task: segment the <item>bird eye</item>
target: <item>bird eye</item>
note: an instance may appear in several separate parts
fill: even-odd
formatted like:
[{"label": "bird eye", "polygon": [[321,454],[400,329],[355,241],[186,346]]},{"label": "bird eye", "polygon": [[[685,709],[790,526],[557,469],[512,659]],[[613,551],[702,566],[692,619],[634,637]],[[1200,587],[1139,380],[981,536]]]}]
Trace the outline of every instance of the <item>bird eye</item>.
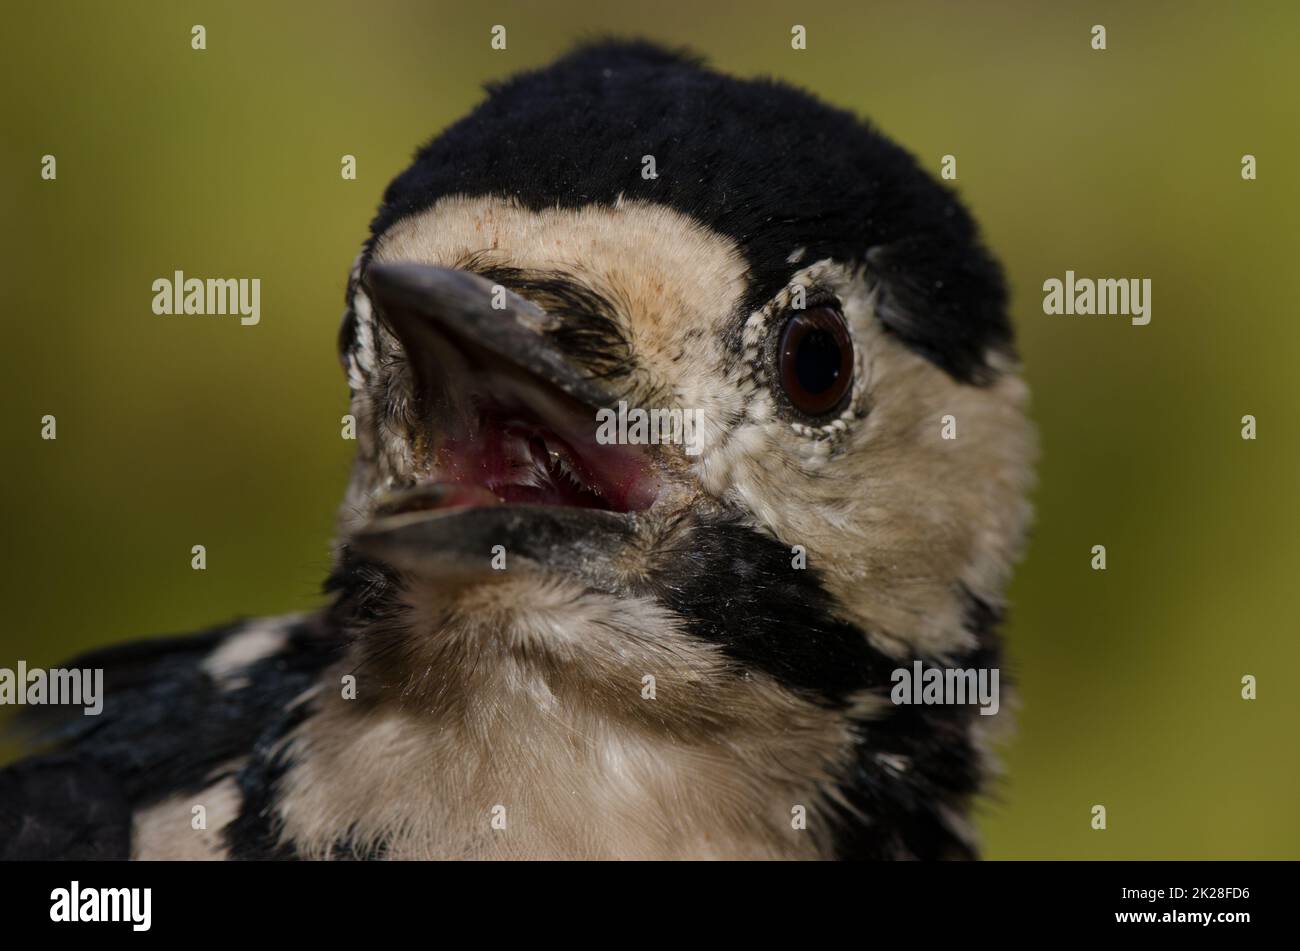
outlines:
[{"label": "bird eye", "polygon": [[784,392],[796,410],[808,416],[819,416],[838,408],[848,393],[853,377],[853,346],[845,320],[838,310],[828,306],[821,306],[793,314],[783,330],[778,353],[779,375]]}]

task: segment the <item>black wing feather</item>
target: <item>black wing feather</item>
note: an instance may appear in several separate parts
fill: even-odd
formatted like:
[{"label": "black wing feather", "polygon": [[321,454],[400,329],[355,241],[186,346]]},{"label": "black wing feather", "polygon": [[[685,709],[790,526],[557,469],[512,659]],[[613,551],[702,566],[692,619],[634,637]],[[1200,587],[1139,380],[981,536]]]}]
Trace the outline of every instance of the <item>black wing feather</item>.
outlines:
[{"label": "black wing feather", "polygon": [[251,755],[266,732],[282,724],[286,707],[313,684],[321,669],[337,656],[339,643],[319,617],[286,620],[287,648],[248,666],[235,687],[215,682],[203,663],[223,641],[248,629],[243,622],[189,635],[141,641],[90,652],[61,666],[104,670],[104,706],[99,716],[85,716],[79,707],[27,707],[14,725],[45,753],[0,770],[0,859],[127,858],[130,852],[131,812],[176,794],[200,790],[232,761]]}]

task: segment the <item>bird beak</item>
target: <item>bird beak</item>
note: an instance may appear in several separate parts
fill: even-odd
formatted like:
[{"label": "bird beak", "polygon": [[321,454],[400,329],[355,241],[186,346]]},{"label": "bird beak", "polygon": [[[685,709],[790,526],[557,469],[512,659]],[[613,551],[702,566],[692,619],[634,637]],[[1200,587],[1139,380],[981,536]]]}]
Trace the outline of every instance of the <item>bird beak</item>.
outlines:
[{"label": "bird beak", "polygon": [[370,265],[364,283],[382,318],[401,341],[422,384],[435,382],[427,379],[431,371],[449,364],[447,346],[451,342],[485,351],[550,384],[593,409],[611,404],[610,394],[571,365],[562,354],[546,343],[543,333],[559,322],[529,301],[470,272],[429,265],[404,263]]},{"label": "bird beak", "polygon": [[436,513],[416,513],[375,519],[353,537],[353,546],[363,554],[410,574],[450,583],[507,578],[519,572],[561,573],[578,579],[591,588],[611,592],[622,591],[615,558],[635,531],[635,517],[609,512],[541,506],[503,506],[450,509]]},{"label": "bird beak", "polygon": [[414,406],[420,427],[411,444],[421,480],[377,499],[373,517],[351,540],[359,551],[401,570],[442,579],[501,575],[501,554],[508,572],[521,567],[576,574],[592,585],[608,579],[612,558],[634,530],[637,514],[654,502],[661,484],[652,456],[640,447],[600,444],[597,439],[597,410],[614,405],[612,394],[568,359],[546,335],[559,321],[536,305],[474,274],[428,264],[371,264],[362,281],[376,313],[401,344],[415,380]]}]

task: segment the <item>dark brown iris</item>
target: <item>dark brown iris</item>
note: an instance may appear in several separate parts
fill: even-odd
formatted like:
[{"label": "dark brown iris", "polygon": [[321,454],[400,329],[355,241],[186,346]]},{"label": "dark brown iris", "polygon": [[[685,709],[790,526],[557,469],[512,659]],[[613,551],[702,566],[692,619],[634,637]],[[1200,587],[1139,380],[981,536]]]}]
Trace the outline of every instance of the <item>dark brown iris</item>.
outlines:
[{"label": "dark brown iris", "polygon": [[795,313],[788,321],[783,331],[778,354],[778,362],[781,384],[790,403],[804,415],[821,416],[841,407],[850,389],[853,373],[853,345],[844,318],[835,308],[824,306]]}]

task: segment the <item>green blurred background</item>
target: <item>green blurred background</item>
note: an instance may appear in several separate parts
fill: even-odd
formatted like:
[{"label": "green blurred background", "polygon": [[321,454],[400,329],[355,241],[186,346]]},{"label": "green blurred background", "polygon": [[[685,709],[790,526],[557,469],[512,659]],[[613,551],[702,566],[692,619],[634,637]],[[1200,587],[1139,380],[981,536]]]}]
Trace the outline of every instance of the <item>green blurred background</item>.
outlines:
[{"label": "green blurred background", "polygon": [[[478,102],[482,83],[546,62],[581,38],[614,31],[689,45],[735,75],[775,74],[869,117],[935,171],[944,153],[957,155],[960,188],[1007,267],[1043,451],[1034,540],[1011,590],[1010,653],[1022,689],[1019,729],[1005,749],[1006,778],[979,814],[989,857],[1300,857],[1297,463],[1297,175],[1300,6],[1283,3],[831,3],[717,5],[660,0],[651,4],[215,3],[162,2],[10,4],[5,16],[0,123],[4,387],[0,666],[52,665],[89,646],[318,604],[333,518],[353,446],[338,437],[347,394],[333,349],[346,275],[383,188],[420,142]],[[261,277],[262,324],[154,317],[150,282],[179,268],[191,275]],[[1153,322],[1043,316],[1041,283],[1070,269],[1081,275],[1152,278]],[[1109,570],[1089,570],[1091,545],[1108,546]],[[508,51],[489,51],[489,29],[507,25]],[[809,50],[790,50],[791,24],[807,26]],[[58,416],[58,441],[39,439],[40,417]],[[191,545],[207,545],[208,571],[190,570]],[[1108,50],[1089,49],[1091,24],[1107,26]],[[1108,806],[1109,829],[1090,830],[1092,804]],[[1259,699],[1240,700],[1240,677],[1259,677]],[[342,154],[358,156],[358,181],[340,179]],[[1259,181],[1240,179],[1240,158],[1258,156]],[[1259,440],[1242,441],[1239,418],[1257,416]],[[41,181],[40,159],[57,155],[58,181]],[[190,50],[191,25],[207,27],[207,51]]]}]

